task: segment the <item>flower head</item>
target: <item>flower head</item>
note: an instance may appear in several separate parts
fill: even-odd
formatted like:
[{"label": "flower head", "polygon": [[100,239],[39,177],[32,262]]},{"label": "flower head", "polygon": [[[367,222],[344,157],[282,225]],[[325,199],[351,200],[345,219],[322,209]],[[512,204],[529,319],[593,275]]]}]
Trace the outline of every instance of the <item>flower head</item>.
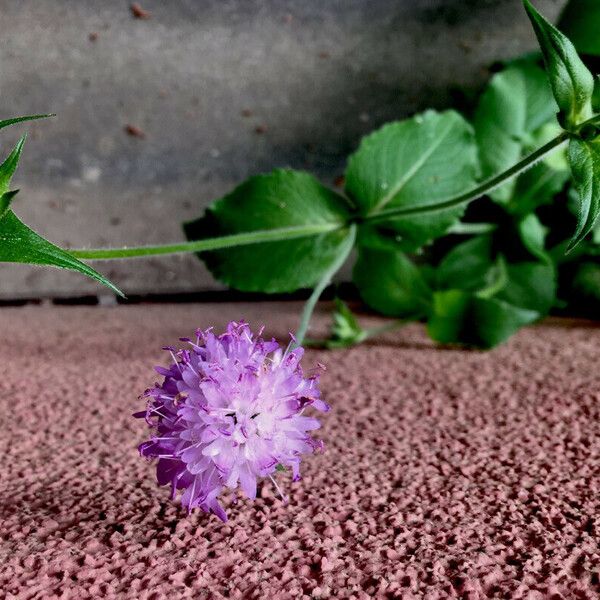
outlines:
[{"label": "flower head", "polygon": [[171,353],[174,363],[167,367],[155,367],[164,378],[162,384],[157,383],[142,396],[149,398],[147,410],[133,416],[144,417],[156,434],[138,447],[142,457],[157,458],[157,480],[160,485],[170,484],[173,498],[182,489],[181,503],[190,510],[197,507],[207,512],[211,511],[225,522],[227,516],[217,499],[225,488],[235,489],[239,486],[250,499],[256,498],[257,478],[271,476],[278,466],[291,467],[294,482],[300,479],[300,455],[322,448],[322,443],[312,438],[308,432],[320,428],[319,420],[303,414],[308,405],[325,412],[330,408],[319,398],[318,375],[304,377],[300,364],[303,353],[302,347],[283,351],[275,340],[267,341],[253,335],[246,323],[230,322],[225,333],[218,336],[210,331],[197,331],[196,342],[182,337],[190,349],[165,348]]}]

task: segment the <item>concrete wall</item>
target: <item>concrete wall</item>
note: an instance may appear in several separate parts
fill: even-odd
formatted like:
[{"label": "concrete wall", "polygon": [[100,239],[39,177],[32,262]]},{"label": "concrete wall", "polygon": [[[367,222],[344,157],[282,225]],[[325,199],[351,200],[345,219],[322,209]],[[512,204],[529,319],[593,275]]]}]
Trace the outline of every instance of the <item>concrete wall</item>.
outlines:
[{"label": "concrete wall", "polygon": [[[0,0],[0,117],[37,112],[56,112],[56,118],[5,131],[0,138],[5,153],[23,130],[31,131],[16,182],[22,191],[14,210],[50,240],[72,247],[164,242],[182,239],[179,222],[200,215],[204,206],[250,174],[286,165],[311,170],[330,185],[343,171],[345,158],[363,134],[392,119],[400,118],[429,106],[445,107],[457,97],[457,90],[476,91],[488,77],[486,67],[495,60],[517,55],[536,46],[520,0],[189,0],[145,0],[140,4],[152,14],[150,19],[134,19],[125,0]],[[190,256],[96,264],[128,293],[192,291],[219,287],[195,258]],[[96,285],[75,274],[15,265],[0,265],[0,298],[80,295],[100,291]],[[537,7],[555,19],[564,0],[538,0]],[[145,137],[130,136],[124,129],[129,125],[139,129]]]}]

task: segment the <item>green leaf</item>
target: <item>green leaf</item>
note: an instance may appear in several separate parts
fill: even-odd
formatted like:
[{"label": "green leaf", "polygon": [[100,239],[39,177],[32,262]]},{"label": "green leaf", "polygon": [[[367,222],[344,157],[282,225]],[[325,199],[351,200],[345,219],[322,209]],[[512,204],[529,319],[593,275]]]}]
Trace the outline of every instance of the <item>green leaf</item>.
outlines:
[{"label": "green leaf", "polygon": [[[531,134],[552,118],[557,109],[545,72],[531,61],[520,61],[494,76],[482,96],[475,113],[474,122],[483,178],[488,178],[501,172],[514,165],[524,155],[524,148]],[[493,198],[501,202],[509,199],[516,184],[512,180],[492,193]]]},{"label": "green leaf", "polygon": [[600,226],[598,222],[599,221],[597,221],[592,231],[592,243],[595,245],[600,245]]},{"label": "green leaf", "polygon": [[579,204],[577,214],[577,227],[568,247],[568,251],[572,250],[593,228],[600,211],[600,140],[586,141],[574,138],[570,140],[568,156],[574,184],[579,196]]},{"label": "green leaf", "polygon": [[508,283],[508,274],[506,261],[503,255],[498,255],[488,271],[486,286],[476,291],[476,296],[480,298],[491,298],[497,295]]},{"label": "green leaf", "polygon": [[506,205],[506,210],[513,215],[522,216],[532,213],[540,206],[552,203],[555,197],[564,187],[569,178],[570,174],[568,170],[557,170],[549,166],[544,162],[540,162],[517,178],[511,196]]},{"label": "green leaf", "polygon": [[354,338],[361,334],[362,330],[356,318],[346,303],[337,297],[335,300],[335,309],[333,315],[334,322],[333,325],[333,334],[339,339],[344,339],[350,337]]},{"label": "green leaf", "polygon": [[[78,271],[102,283],[118,294],[124,296],[116,287],[100,274],[65,251],[52,244],[40,236],[20,221],[10,208],[12,200],[19,190],[9,191],[11,181],[18,164],[26,137],[23,135],[9,155],[0,166],[0,262],[25,263],[51,266]],[[52,115],[30,115],[0,121],[0,129],[22,122],[48,117]]]},{"label": "green leaf", "polygon": [[366,338],[367,332],[361,327],[356,318],[346,303],[336,297],[335,302],[335,309],[333,313],[333,322],[331,332],[331,337],[324,344],[330,348],[338,348],[349,347],[359,343]]},{"label": "green leaf", "polygon": [[19,190],[10,191],[3,193],[0,197],[0,221],[7,212],[11,204],[14,197],[15,197]]},{"label": "green leaf", "polygon": [[[346,189],[362,216],[372,216],[386,209],[422,207],[449,199],[475,184],[477,168],[477,157],[472,128],[458,113],[451,111],[440,113],[428,111],[407,120],[388,124],[363,139],[357,151],[350,157],[345,177]],[[401,245],[404,250],[411,250],[441,235],[459,219],[464,210],[464,205],[418,215],[408,215],[387,219],[383,225],[396,231],[401,237]]]},{"label": "green leaf", "polygon": [[572,285],[574,291],[582,297],[596,301],[600,301],[600,264],[594,262],[586,261],[578,265],[576,272],[574,276]]},{"label": "green leaf", "polygon": [[402,327],[407,322],[398,320],[371,328],[362,328],[354,315],[346,303],[337,298],[335,301],[336,306],[333,315],[333,321],[331,329],[331,335],[328,339],[321,341],[313,340],[308,343],[314,347],[324,347],[330,349],[348,348],[352,346]]},{"label": "green leaf", "polygon": [[24,122],[29,121],[47,118],[55,116],[54,114],[40,114],[36,115],[31,115],[18,117],[14,118],[10,118],[5,120],[0,120],[0,129],[16,124]]},{"label": "green leaf", "polygon": [[84,274],[96,280],[105,285],[121,296],[124,296],[113,284],[93,269],[73,257],[67,252],[48,242],[20,221],[9,208],[0,220],[0,262],[24,263],[44,265],[73,270]]},{"label": "green leaf", "polygon": [[431,290],[415,264],[402,252],[359,246],[359,256],[354,268],[353,275],[354,280],[364,301],[371,307],[384,315],[405,318],[419,316],[428,313],[431,296]]},{"label": "green leaf", "polygon": [[591,102],[594,86],[594,78],[582,61],[571,41],[536,11],[529,0],[524,0],[524,5],[534,29],[543,54],[550,83],[555,99],[560,109],[561,125],[567,129],[572,130],[592,116],[592,109]]},{"label": "green leaf", "polygon": [[535,215],[531,214],[517,224],[518,230],[524,245],[531,255],[540,261],[507,262],[501,254],[496,255],[493,249],[498,243],[489,235],[479,236],[458,245],[448,252],[435,270],[435,288],[440,289],[457,289],[474,292],[479,296],[497,297],[517,306],[534,309],[545,314],[553,304],[556,296],[556,274],[549,256],[544,247],[545,230]]},{"label": "green leaf", "polygon": [[538,312],[538,317],[549,313],[556,300],[557,285],[555,269],[552,264],[536,262],[519,262],[506,265],[507,282],[494,297],[517,307]]},{"label": "green leaf", "polygon": [[480,289],[486,285],[487,275],[493,262],[492,253],[492,238],[488,235],[482,235],[471,239],[459,244],[449,251],[435,270],[436,284],[437,289],[449,289],[453,288],[465,290],[475,290]]},{"label": "green leaf", "polygon": [[[554,117],[531,134],[526,152],[531,152],[545,145],[563,134],[563,130]],[[568,173],[569,169],[566,150],[564,146],[543,157],[541,164],[546,165],[556,171],[562,171]]]},{"label": "green leaf", "polygon": [[22,150],[26,137],[23,135],[17,143],[15,147],[0,167],[0,194],[4,194],[9,191],[9,188],[12,177],[18,165]]},{"label": "green leaf", "polygon": [[600,55],[600,37],[598,33],[600,30],[600,3],[596,0],[570,0],[567,4],[560,18],[558,25],[559,29],[571,40],[579,52],[585,54]]},{"label": "green leaf", "polygon": [[517,307],[495,298],[481,298],[469,292],[458,290],[447,290],[434,293],[433,299],[433,313],[428,322],[427,328],[430,336],[435,340],[442,343],[455,343],[486,348],[490,348],[503,342],[523,326],[536,320],[540,316],[537,312]]},{"label": "green leaf", "polygon": [[517,223],[517,228],[522,242],[525,247],[532,256],[544,263],[549,263],[551,260],[545,249],[545,240],[547,228],[543,226],[536,214],[530,213]]},{"label": "green leaf", "polygon": [[188,239],[196,240],[253,231],[304,226],[311,235],[297,239],[257,243],[243,247],[235,247],[198,254],[215,277],[230,286],[243,291],[276,292],[288,292],[315,285],[339,255],[340,246],[344,244],[348,231],[345,226],[350,209],[342,197],[321,185],[315,178],[305,173],[286,170],[277,170],[269,174],[252,177],[210,207],[202,218],[185,224],[184,229]]},{"label": "green leaf", "polygon": [[524,262],[508,263],[502,254],[495,254],[494,246],[498,243],[489,235],[480,236],[457,245],[444,258],[436,269],[436,286],[443,289],[434,294],[433,313],[429,321],[429,330],[434,339],[447,343],[461,343],[489,348],[503,341],[523,325],[531,322],[548,313],[556,300],[556,273],[547,256],[543,254],[544,232],[535,228],[539,221],[531,214],[523,226],[528,243],[545,258],[547,262]]}]

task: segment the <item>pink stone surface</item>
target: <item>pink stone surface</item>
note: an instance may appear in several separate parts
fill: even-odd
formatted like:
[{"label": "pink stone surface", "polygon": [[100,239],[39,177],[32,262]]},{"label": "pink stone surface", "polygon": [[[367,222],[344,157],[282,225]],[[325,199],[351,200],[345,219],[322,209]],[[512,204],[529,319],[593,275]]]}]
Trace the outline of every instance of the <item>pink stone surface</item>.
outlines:
[{"label": "pink stone surface", "polygon": [[326,454],[307,457],[299,484],[279,477],[291,500],[284,506],[268,481],[255,503],[243,499],[235,505],[226,500],[229,524],[197,511],[190,516],[168,499],[168,489],[155,486],[153,467],[138,457],[136,446],[147,435],[144,424],[129,415],[142,406],[136,396],[156,378],[151,367],[165,358],[159,348],[198,327],[223,326],[228,319],[245,317],[254,326],[265,323],[269,334],[283,337],[296,323],[298,304],[117,306],[0,308],[1,347],[0,410],[2,465],[0,480],[0,598],[255,598],[259,599],[334,598],[501,598],[520,599],[599,598],[600,450],[599,329],[586,322],[550,321],[523,331],[503,347],[488,353],[436,348],[416,325],[346,352],[308,352],[306,366],[319,360],[328,366],[322,389],[334,409],[322,420]]}]

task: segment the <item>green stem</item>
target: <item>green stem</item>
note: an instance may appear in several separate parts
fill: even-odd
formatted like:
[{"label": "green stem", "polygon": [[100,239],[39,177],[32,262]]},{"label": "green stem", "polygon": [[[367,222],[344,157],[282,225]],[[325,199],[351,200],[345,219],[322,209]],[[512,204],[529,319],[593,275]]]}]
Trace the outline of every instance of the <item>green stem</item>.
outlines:
[{"label": "green stem", "polygon": [[365,334],[361,341],[373,338],[399,328],[405,325],[411,321],[403,320],[397,320],[390,323],[380,326],[366,329],[364,332]]},{"label": "green stem", "polygon": [[361,221],[373,223],[404,216],[434,212],[460,206],[491,192],[506,182],[518,176],[568,141],[569,136],[568,132],[564,132],[502,173],[492,177],[471,190],[442,202],[426,205],[392,208],[360,218]]},{"label": "green stem", "polygon": [[69,253],[76,258],[98,260],[133,258],[157,255],[167,255],[171,254],[207,251],[265,242],[287,240],[311,236],[334,231],[346,226],[341,223],[326,223],[322,224],[254,231],[194,241],[163,245],[122,248],[80,249],[70,250]]},{"label": "green stem", "polygon": [[296,345],[301,345],[306,334],[311,317],[317,302],[322,293],[337,272],[343,265],[348,257],[354,245],[356,237],[356,225],[351,223],[346,238],[340,246],[338,254],[335,260],[317,284],[308,300],[306,302],[302,312],[300,323],[295,335],[296,339]]},{"label": "green stem", "polygon": [[[254,231],[195,241],[161,245],[117,248],[83,249],[70,250],[70,255],[80,259],[97,260],[120,259],[207,251],[265,242],[286,240],[311,236],[338,230],[347,225],[342,223],[327,223],[322,224]],[[391,208],[368,216],[357,218],[356,222],[379,222],[392,218],[440,211],[467,203],[492,191],[504,183],[524,172],[546,156],[557,149],[567,141],[570,133],[564,132],[504,172],[491,178],[469,191],[439,203],[422,206],[402,207]],[[593,119],[600,119],[599,115]]]}]

